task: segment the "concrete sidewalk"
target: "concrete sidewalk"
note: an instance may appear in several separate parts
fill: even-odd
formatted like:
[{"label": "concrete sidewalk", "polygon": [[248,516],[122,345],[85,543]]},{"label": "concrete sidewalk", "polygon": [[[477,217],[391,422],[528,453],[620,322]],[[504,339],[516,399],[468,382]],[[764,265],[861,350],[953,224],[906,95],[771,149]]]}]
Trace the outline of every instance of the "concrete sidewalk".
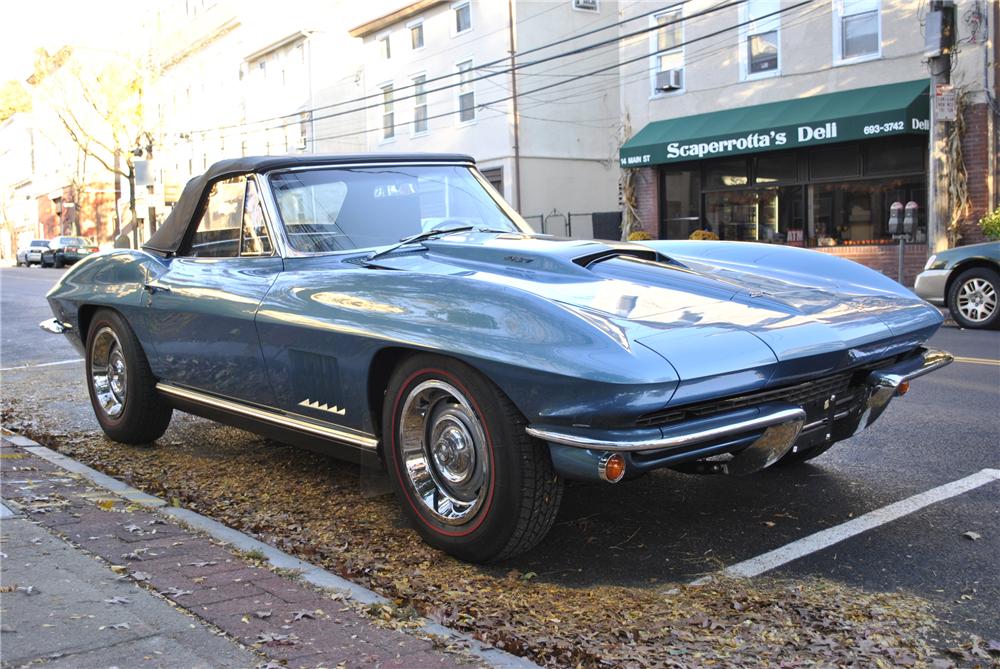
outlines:
[{"label": "concrete sidewalk", "polygon": [[16,667],[39,661],[49,666],[68,667],[468,667],[483,663],[460,652],[443,652],[432,641],[372,623],[347,596],[314,589],[290,576],[259,567],[253,556],[242,555],[165,515],[134,503],[3,439],[0,449],[0,472],[5,503],[17,516],[3,518],[0,543],[2,553],[2,667]]},{"label": "concrete sidewalk", "polygon": [[14,591],[2,593],[2,648],[0,661],[4,667],[18,667],[30,664],[71,668],[96,667],[253,667],[267,661],[251,650],[241,647],[130,580],[121,580],[108,566],[77,549],[26,518],[16,517],[2,520],[2,550],[4,554],[1,579],[3,587]]}]

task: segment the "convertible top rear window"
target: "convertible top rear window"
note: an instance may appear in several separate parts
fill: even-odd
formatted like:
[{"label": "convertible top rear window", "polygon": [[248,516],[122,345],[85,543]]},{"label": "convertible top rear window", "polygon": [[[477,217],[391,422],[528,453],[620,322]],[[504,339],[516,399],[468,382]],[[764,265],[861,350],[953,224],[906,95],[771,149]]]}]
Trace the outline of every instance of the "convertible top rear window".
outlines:
[{"label": "convertible top rear window", "polygon": [[290,246],[300,252],[328,252],[369,248],[393,244],[405,237],[439,228],[444,229],[463,226],[518,232],[521,228],[513,221],[514,212],[505,211],[468,167],[448,165],[406,165],[319,169],[273,173],[269,179]]}]

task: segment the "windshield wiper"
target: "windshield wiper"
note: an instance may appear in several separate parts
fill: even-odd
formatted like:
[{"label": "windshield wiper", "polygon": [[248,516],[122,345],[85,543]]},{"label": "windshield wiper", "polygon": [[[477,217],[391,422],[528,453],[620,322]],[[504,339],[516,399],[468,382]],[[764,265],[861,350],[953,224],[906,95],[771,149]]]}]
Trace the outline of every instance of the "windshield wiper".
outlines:
[{"label": "windshield wiper", "polygon": [[404,246],[443,235],[460,232],[466,232],[475,229],[474,226],[461,226],[452,228],[431,230],[404,238],[395,244],[379,251],[374,251],[363,258],[365,262],[369,262],[375,259],[389,254]]}]

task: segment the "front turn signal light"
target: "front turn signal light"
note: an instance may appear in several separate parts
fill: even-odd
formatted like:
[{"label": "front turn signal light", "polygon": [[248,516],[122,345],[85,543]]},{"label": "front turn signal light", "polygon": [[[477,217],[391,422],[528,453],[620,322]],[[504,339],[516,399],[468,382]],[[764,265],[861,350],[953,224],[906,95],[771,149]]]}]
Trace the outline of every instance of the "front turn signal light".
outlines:
[{"label": "front turn signal light", "polygon": [[599,463],[599,474],[601,479],[611,483],[617,483],[622,479],[625,473],[626,465],[625,457],[618,453],[614,453],[603,457]]},{"label": "front turn signal light", "polygon": [[901,396],[906,394],[910,387],[909,381],[902,381],[897,387],[897,395]]}]

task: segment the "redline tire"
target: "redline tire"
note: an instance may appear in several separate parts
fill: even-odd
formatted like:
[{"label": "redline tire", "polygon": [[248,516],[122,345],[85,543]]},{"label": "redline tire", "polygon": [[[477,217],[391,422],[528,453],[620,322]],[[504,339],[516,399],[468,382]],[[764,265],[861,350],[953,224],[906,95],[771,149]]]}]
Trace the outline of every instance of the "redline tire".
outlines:
[{"label": "redline tire", "polygon": [[477,563],[497,561],[528,551],[545,536],[553,524],[561,499],[564,484],[553,468],[546,446],[525,434],[525,421],[516,408],[492,382],[465,363],[441,356],[422,354],[404,360],[390,378],[383,407],[383,454],[391,483],[404,511],[425,542],[460,559]]},{"label": "redline tire", "polygon": [[[92,317],[86,338],[86,377],[88,390],[96,418],[105,434],[114,441],[130,444],[145,444],[156,440],[167,430],[172,414],[172,408],[155,390],[156,382],[140,343],[124,318],[116,311],[101,308]],[[124,371],[118,392],[113,391],[109,379],[113,374],[112,369],[116,363],[120,363]],[[96,381],[103,375],[104,384]]]}]

